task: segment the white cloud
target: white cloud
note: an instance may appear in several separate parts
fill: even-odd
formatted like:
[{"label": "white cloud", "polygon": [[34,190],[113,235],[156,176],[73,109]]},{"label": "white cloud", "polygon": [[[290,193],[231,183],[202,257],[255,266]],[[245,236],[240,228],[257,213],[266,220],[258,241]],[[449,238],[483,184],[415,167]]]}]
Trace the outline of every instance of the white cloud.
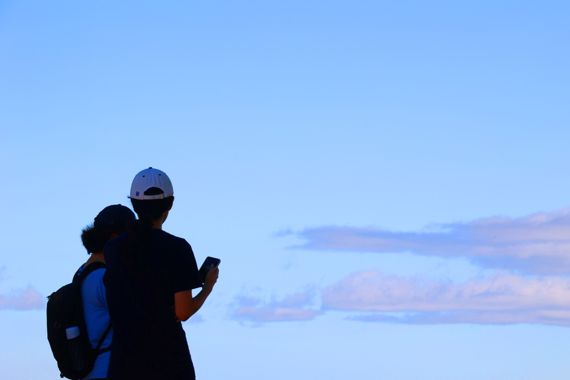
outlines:
[{"label": "white cloud", "polygon": [[35,310],[45,308],[45,297],[30,286],[25,289],[13,291],[7,294],[0,294],[0,310]]},{"label": "white cloud", "polygon": [[402,252],[443,257],[465,257],[482,266],[504,269],[515,269],[526,273],[543,274],[570,274],[570,210],[536,214],[520,218],[488,218],[466,223],[457,223],[441,225],[441,232],[394,232],[382,229],[341,227],[324,227],[302,230],[296,235],[307,241],[302,247],[310,249],[360,251],[384,253]]},{"label": "white cloud", "polygon": [[302,302],[290,302],[285,310],[282,302],[263,302],[257,298],[252,305],[241,304],[241,311],[254,320],[288,320],[285,314],[310,319],[322,313],[339,312],[348,313],[350,320],[418,324],[443,324],[462,323],[485,324],[516,324],[520,323],[570,326],[570,209],[556,212],[541,213],[518,218],[488,218],[465,223],[455,223],[440,225],[437,230],[414,232],[396,232],[375,228],[329,227],[307,229],[294,234],[306,241],[302,248],[357,252],[406,253],[447,258],[466,258],[484,267],[495,269],[495,276],[472,279],[461,283],[413,277],[392,276],[375,271],[366,271],[354,273],[316,293],[318,307],[308,307]]},{"label": "white cloud", "polygon": [[361,313],[352,320],[412,323],[455,323],[506,324],[521,323],[570,325],[570,279],[552,277],[530,278],[506,274],[499,274],[489,278],[477,279],[457,284],[457,283],[390,276],[378,272],[370,271],[351,274],[339,282],[324,289],[322,293],[322,309]]},{"label": "white cloud", "polygon": [[232,317],[238,321],[255,323],[311,320],[320,315],[332,312],[348,313],[348,319],[360,321],[417,324],[450,324],[459,323],[482,324],[536,324],[570,326],[570,279],[558,277],[527,277],[505,273],[500,273],[490,277],[474,279],[460,283],[411,277],[390,276],[376,271],[365,271],[354,273],[319,291],[309,290],[298,292],[278,300],[274,299],[266,302],[257,297],[240,297]]},{"label": "white cloud", "polygon": [[273,299],[268,302],[264,302],[261,298],[253,297],[238,297],[236,300],[236,306],[232,314],[233,318],[240,321],[257,323],[272,322],[297,321],[303,321],[312,320],[321,313],[312,306],[315,295],[312,290],[307,290],[289,295],[281,299]]},{"label": "white cloud", "polygon": [[552,312],[528,311],[524,313],[490,312],[428,312],[406,313],[401,315],[379,314],[366,314],[349,317],[348,319],[357,321],[370,322],[382,322],[406,324],[491,324],[496,325],[519,324],[538,324],[547,325],[570,326],[570,311]]}]

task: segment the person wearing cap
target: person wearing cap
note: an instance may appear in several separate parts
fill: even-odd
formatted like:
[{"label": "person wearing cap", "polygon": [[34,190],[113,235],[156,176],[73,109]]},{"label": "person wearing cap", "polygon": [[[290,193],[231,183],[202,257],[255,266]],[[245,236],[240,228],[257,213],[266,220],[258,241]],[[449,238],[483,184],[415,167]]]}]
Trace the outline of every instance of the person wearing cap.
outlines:
[{"label": "person wearing cap", "polygon": [[[101,345],[102,349],[95,362],[93,369],[83,380],[102,380],[107,378],[110,358],[110,353],[108,349],[111,345],[112,339],[112,331],[107,303],[105,286],[103,280],[105,272],[105,267],[101,266],[88,274],[83,281],[81,288],[84,316],[88,335],[92,347],[96,348],[100,339],[104,339]],[[76,276],[92,264],[105,262],[103,252],[105,244],[111,239],[126,231],[136,220],[134,213],[128,207],[119,204],[106,207],[95,217],[93,224],[83,229],[81,236],[82,242],[89,255],[89,259],[79,268]]]},{"label": "person wearing cap", "polygon": [[[183,328],[181,324],[199,310],[212,291],[218,277],[218,268],[210,269],[203,285],[199,273],[194,254],[190,245],[186,240],[163,231],[162,227],[173,205],[174,195],[172,184],[167,175],[158,169],[148,168],[138,173],[132,182],[130,198],[138,219],[132,231],[115,239],[104,248],[107,265],[107,291],[111,318],[113,322],[114,334],[109,372],[110,380],[195,380],[195,371]],[[191,290],[202,287],[195,296]]]}]

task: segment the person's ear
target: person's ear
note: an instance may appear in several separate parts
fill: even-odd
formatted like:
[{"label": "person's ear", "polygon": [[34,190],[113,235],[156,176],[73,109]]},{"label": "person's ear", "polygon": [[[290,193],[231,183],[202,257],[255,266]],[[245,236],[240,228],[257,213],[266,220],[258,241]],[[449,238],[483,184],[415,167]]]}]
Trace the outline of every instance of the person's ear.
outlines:
[{"label": "person's ear", "polygon": [[162,223],[164,223],[168,217],[169,214],[169,210],[165,210],[162,214],[161,219],[162,217]]}]

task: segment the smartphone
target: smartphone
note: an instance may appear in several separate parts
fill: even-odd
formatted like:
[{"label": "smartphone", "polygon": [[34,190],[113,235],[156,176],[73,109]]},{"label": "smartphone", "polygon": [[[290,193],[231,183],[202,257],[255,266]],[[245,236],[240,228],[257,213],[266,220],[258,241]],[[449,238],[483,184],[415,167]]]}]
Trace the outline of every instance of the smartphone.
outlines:
[{"label": "smartphone", "polygon": [[203,286],[205,282],[205,278],[208,272],[211,268],[219,266],[219,265],[221,261],[220,259],[208,256],[204,261],[199,270],[200,279],[202,284]]}]

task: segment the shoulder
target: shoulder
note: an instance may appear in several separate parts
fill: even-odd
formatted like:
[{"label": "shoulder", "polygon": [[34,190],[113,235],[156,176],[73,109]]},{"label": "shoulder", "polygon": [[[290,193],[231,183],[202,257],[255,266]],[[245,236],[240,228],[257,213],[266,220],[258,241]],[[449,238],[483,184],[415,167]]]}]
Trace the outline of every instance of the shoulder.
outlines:
[{"label": "shoulder", "polygon": [[106,272],[106,268],[102,267],[94,270],[87,275],[84,279],[81,286],[83,290],[83,296],[91,299],[100,294],[103,289],[105,289],[104,277]]},{"label": "shoulder", "polygon": [[[91,277],[92,274],[96,272],[100,272],[100,270],[103,270],[103,275],[106,268],[106,264],[102,262],[93,262],[89,264],[82,264],[77,270],[74,275],[73,279],[74,283],[75,281],[84,282],[87,278]],[[94,278],[98,276],[97,274]]]},{"label": "shoulder", "polygon": [[190,245],[184,238],[178,237],[167,232],[160,230],[157,231],[157,236],[162,242],[171,246],[175,248],[186,250],[191,250],[191,246]]},{"label": "shoulder", "polygon": [[90,284],[102,282],[106,271],[106,267],[104,266],[99,266],[94,269],[93,269],[87,274],[83,280],[84,285],[85,284]]}]

